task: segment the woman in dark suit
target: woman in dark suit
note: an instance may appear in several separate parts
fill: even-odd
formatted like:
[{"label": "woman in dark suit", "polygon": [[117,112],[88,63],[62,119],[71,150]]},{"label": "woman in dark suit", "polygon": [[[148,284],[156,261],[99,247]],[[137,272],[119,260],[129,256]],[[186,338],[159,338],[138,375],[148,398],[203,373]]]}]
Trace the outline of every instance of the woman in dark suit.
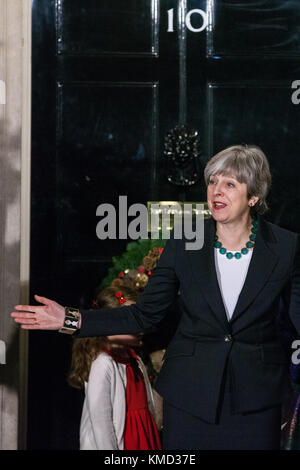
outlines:
[{"label": "woman in dark suit", "polygon": [[280,305],[284,304],[287,317],[300,335],[300,266],[298,235],[266,221],[261,215],[267,210],[266,199],[271,183],[271,177],[268,162],[262,150],[255,146],[233,146],[215,155],[208,163],[205,169],[208,205],[213,217],[204,221],[204,246],[198,251],[186,251],[184,238],[169,240],[144,292],[137,304],[111,310],[71,311],[46,298],[35,297],[44,306],[17,306],[11,316],[26,329],[60,329],[73,332],[80,337],[132,333],[144,330],[160,321],[180,289],[181,322],[165,354],[165,361],[155,388],[164,397],[164,430],[163,443],[165,449],[280,449],[281,405],[291,390],[288,367],[290,361],[280,343],[280,331],[276,328]]}]

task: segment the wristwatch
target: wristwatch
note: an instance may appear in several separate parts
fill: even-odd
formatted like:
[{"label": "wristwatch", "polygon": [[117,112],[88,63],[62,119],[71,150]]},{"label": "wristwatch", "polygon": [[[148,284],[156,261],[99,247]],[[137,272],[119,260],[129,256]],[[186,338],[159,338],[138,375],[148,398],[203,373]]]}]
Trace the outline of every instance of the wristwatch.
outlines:
[{"label": "wristwatch", "polygon": [[65,307],[65,316],[64,323],[63,327],[59,329],[60,334],[61,333],[73,335],[78,329],[79,321],[80,317],[80,313],[78,309],[67,307]]}]

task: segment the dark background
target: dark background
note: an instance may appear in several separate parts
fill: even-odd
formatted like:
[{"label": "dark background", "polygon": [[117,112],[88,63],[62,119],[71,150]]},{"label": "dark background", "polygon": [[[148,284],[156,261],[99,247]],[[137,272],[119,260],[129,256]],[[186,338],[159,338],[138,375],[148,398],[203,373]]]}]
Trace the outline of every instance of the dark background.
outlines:
[{"label": "dark background", "polygon": [[[270,162],[273,178],[266,219],[293,231],[300,232],[299,147],[300,107],[291,102],[291,82],[300,78],[300,5],[298,1],[273,0],[223,1],[185,0],[33,0],[32,190],[31,213],[31,302],[35,293],[54,299],[64,305],[90,307],[96,289],[106,275],[112,256],[122,254],[128,240],[99,240],[96,236],[96,207],[105,202],[118,206],[118,195],[128,195],[128,203],[162,200],[206,201],[206,192],[203,179],[189,188],[175,186],[168,182],[163,161],[164,138],[167,132],[178,124],[185,124],[198,130],[202,154],[198,163],[202,169],[212,155],[229,145],[243,143],[254,143],[262,147]],[[66,382],[71,354],[72,339],[52,332],[32,332],[29,340],[28,449],[78,449],[78,435],[83,393],[69,387]],[[178,10],[207,9],[212,5],[208,27],[198,34],[187,29]],[[174,8],[174,32],[168,32],[168,10]],[[196,13],[191,18],[194,29],[202,25],[201,16]]]}]

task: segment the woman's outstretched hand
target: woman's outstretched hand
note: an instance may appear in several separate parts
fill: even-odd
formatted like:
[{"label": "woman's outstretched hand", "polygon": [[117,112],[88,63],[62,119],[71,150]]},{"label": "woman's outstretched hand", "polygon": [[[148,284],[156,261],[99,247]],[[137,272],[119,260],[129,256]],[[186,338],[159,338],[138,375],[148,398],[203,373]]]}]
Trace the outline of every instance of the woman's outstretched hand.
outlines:
[{"label": "woman's outstretched hand", "polygon": [[65,308],[54,301],[47,298],[35,295],[35,300],[43,305],[42,306],[20,305],[15,306],[15,311],[11,313],[11,317],[13,317],[16,323],[20,323],[22,329],[31,330],[58,330],[64,325],[65,312]]}]

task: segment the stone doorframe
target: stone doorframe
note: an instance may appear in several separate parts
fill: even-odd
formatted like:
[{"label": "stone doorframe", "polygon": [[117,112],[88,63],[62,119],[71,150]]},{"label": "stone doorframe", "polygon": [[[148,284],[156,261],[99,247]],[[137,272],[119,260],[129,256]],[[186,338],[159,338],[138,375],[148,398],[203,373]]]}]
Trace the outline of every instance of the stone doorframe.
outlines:
[{"label": "stone doorframe", "polygon": [[30,185],[31,88],[31,0],[0,0],[0,173],[0,344],[0,450],[26,449],[27,374],[28,359],[27,348],[28,335],[14,324],[9,315],[17,303],[28,303],[29,297]]}]

